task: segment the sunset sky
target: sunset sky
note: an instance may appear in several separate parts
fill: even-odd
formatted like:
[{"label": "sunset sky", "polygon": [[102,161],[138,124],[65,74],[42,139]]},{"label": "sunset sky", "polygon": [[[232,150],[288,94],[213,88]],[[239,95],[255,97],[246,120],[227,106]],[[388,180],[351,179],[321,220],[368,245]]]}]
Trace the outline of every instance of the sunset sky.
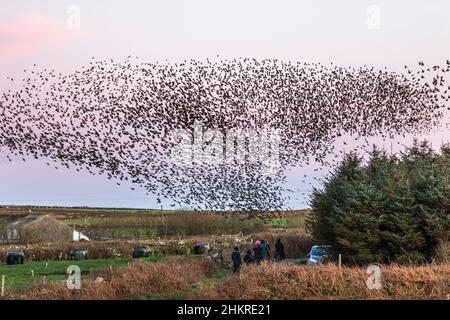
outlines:
[{"label": "sunset sky", "polygon": [[[220,1],[210,0],[124,1],[106,0],[66,1],[0,0],[0,92],[20,88],[20,83],[13,87],[7,77],[20,78],[24,70],[36,64],[41,68],[51,68],[59,72],[70,73],[88,63],[91,58],[121,60],[129,55],[138,56],[140,61],[176,61],[191,59],[252,57],[314,62],[356,66],[366,65],[401,72],[404,65],[413,66],[423,60],[427,65],[444,64],[450,57],[450,0],[420,1],[411,0],[381,1],[350,0],[346,1],[290,1],[234,0]],[[144,190],[131,191],[128,185],[118,186],[105,178],[69,170],[53,170],[42,160],[7,162],[0,154],[0,204],[76,205],[157,208],[155,197],[146,197]],[[450,120],[444,122],[427,136],[435,146],[450,139]],[[298,178],[306,172],[311,173],[315,166],[305,168],[296,168],[288,173],[290,186],[307,192],[311,186],[300,183]],[[295,208],[305,208],[307,197],[300,196],[290,204]],[[407,145],[413,137],[408,137],[401,142]]]}]

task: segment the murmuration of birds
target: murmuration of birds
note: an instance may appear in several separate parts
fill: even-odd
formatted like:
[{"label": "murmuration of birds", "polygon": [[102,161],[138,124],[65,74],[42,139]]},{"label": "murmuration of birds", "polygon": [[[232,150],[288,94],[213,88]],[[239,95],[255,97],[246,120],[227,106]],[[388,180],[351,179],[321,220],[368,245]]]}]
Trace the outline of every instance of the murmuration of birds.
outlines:
[{"label": "murmuration of birds", "polygon": [[[446,77],[450,69],[449,60],[441,66],[426,66],[422,62],[416,67],[405,66],[401,73],[365,66],[357,68],[267,59],[263,60],[244,58],[230,60],[204,61],[190,60],[176,63],[140,62],[138,58],[129,57],[121,61],[94,59],[76,72],[64,74],[34,66],[31,70],[24,70],[23,79],[7,79],[11,81],[22,81],[19,89],[5,91],[0,98],[0,151],[10,160],[18,158],[44,158],[57,169],[61,166],[103,175],[118,184],[127,183],[145,189],[149,197],[156,197],[158,203],[168,198],[172,206],[187,206],[196,210],[208,210],[240,214],[246,217],[258,217],[288,209],[288,193],[285,189],[286,171],[313,161],[326,165],[326,157],[333,153],[336,140],[348,136],[359,139],[380,135],[384,137],[419,133],[430,129],[441,120],[450,97]],[[184,146],[192,145],[183,161],[174,161],[174,149],[180,151],[181,138],[173,133],[184,131]],[[268,172],[264,157],[254,157],[256,152],[276,156],[277,166]],[[199,156],[211,159],[215,161],[199,161]],[[276,140],[263,141],[276,135]]]}]

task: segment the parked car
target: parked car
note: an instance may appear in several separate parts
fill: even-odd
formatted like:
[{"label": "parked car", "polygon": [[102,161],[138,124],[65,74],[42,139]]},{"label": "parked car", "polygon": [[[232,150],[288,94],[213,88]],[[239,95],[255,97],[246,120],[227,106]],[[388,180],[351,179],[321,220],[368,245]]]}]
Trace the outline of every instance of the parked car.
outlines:
[{"label": "parked car", "polygon": [[8,252],[6,256],[6,263],[7,265],[22,264],[24,263],[24,254],[22,251],[18,251],[16,252]]},{"label": "parked car", "polygon": [[69,252],[69,259],[72,260],[84,260],[88,259],[88,249],[81,248],[83,249],[71,249]]},{"label": "parked car", "polygon": [[134,258],[149,257],[151,253],[151,249],[150,246],[146,245],[138,245],[133,248],[133,250],[132,257]]},{"label": "parked car", "polygon": [[205,242],[201,243],[195,243],[193,246],[193,250],[195,255],[199,255],[208,253],[210,249],[210,245],[208,242]]},{"label": "parked car", "polygon": [[327,245],[316,245],[318,246],[313,246],[307,256],[307,264],[310,265],[321,263],[328,261],[332,258],[331,253],[331,246]]}]

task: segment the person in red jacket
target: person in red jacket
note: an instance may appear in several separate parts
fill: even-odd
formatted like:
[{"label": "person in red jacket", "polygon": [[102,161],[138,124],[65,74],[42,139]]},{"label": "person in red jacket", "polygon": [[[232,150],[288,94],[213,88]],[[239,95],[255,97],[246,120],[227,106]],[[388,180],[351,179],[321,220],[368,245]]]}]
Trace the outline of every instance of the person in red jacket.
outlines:
[{"label": "person in red jacket", "polygon": [[260,241],[256,241],[255,244],[254,249],[253,247],[255,261],[258,266],[261,262],[263,258],[261,248],[261,243]]}]

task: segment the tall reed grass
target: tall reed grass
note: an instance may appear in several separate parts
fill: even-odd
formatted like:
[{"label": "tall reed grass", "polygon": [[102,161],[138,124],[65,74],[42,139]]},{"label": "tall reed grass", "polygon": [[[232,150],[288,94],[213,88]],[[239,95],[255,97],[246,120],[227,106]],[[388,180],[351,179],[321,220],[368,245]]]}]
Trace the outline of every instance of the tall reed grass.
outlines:
[{"label": "tall reed grass", "polygon": [[450,264],[422,266],[381,266],[381,289],[369,289],[366,282],[368,278],[367,269],[360,267],[347,267],[339,268],[333,264],[314,266],[305,266],[282,264],[267,264],[259,267],[255,266],[243,267],[239,275],[230,277],[216,287],[197,293],[195,299],[248,299],[252,300],[279,299],[306,299],[419,299],[447,299],[450,292]]}]

